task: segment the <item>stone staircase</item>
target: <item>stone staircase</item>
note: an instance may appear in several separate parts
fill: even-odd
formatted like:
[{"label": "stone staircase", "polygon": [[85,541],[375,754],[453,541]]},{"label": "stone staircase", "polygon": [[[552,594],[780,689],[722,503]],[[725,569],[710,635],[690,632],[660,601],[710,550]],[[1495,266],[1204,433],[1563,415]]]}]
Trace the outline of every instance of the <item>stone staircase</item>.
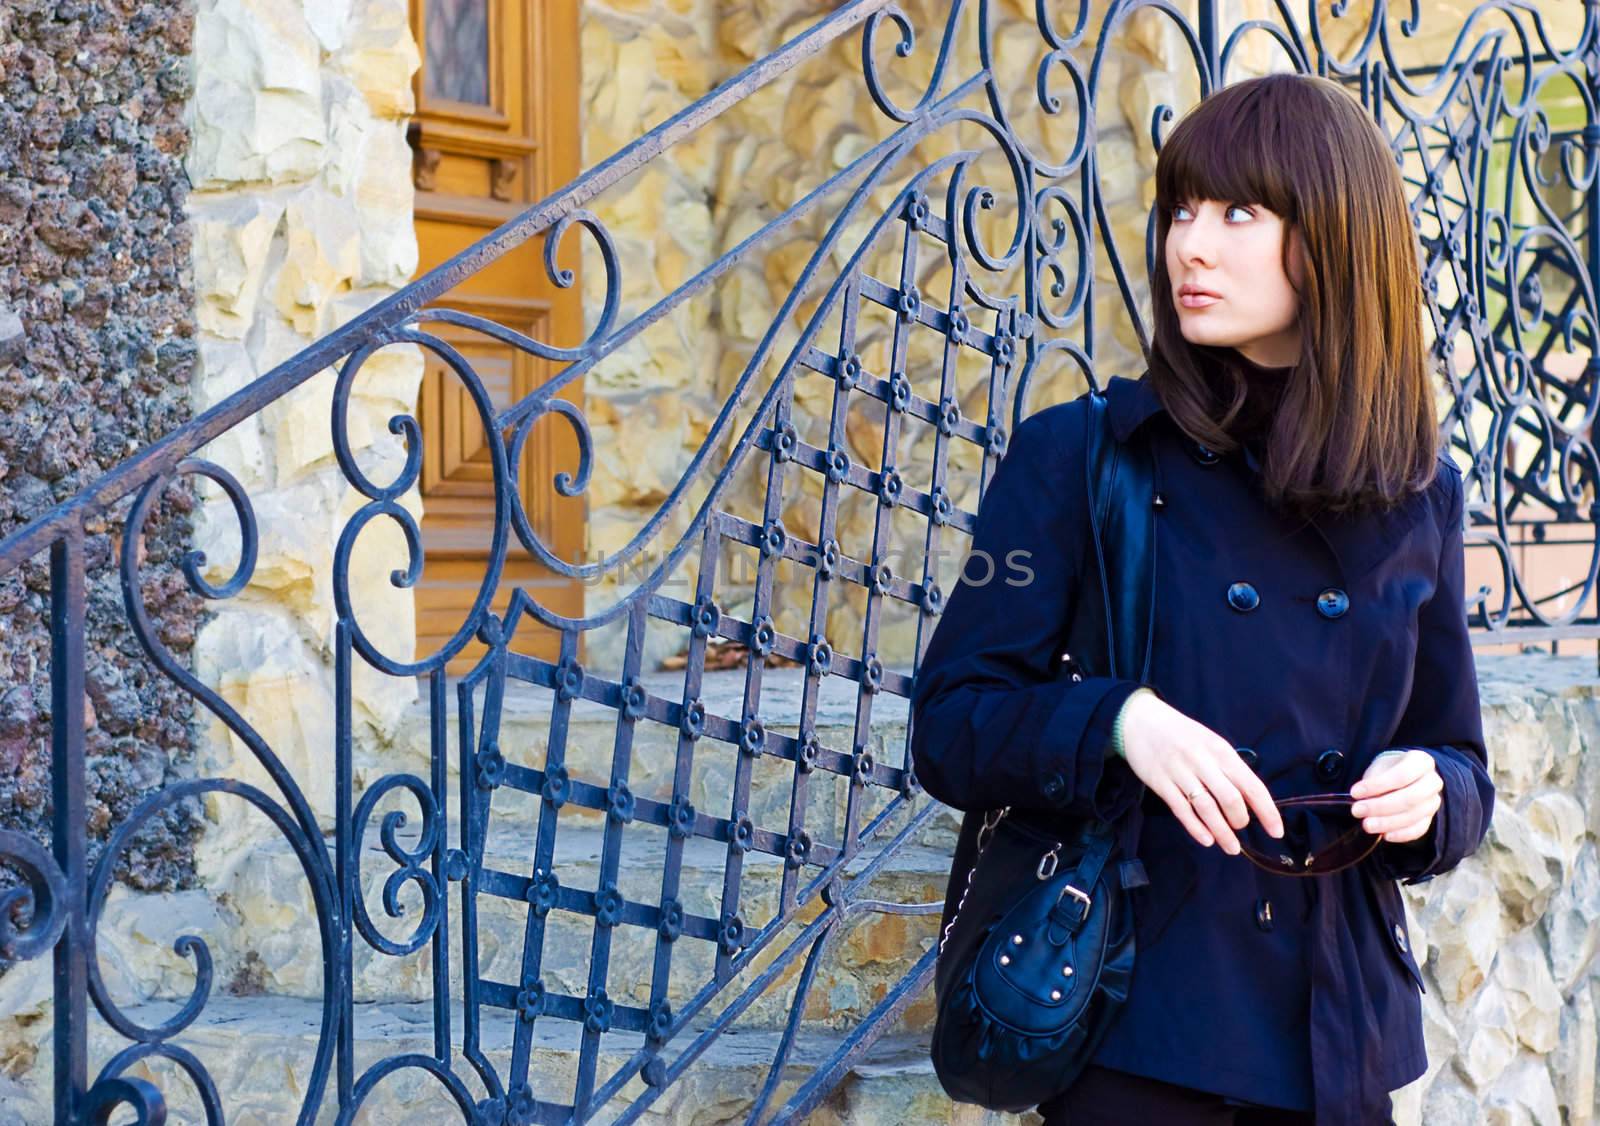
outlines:
[{"label": "stone staircase", "polygon": [[[269,836],[235,859],[219,893],[207,888],[161,896],[114,892],[100,930],[100,962],[112,994],[140,1024],[157,1024],[176,1010],[192,988],[193,968],[171,948],[178,934],[201,934],[214,958],[216,984],[202,1017],[179,1040],[209,1068],[230,1122],[290,1122],[310,1081],[322,1014],[322,947],[304,878],[288,844]],[[785,1075],[766,1113],[781,1105],[935,941],[938,918],[866,912],[851,919],[819,965]],[[822,1123],[1011,1121],[1012,1117],[954,1105],[944,1096],[925,1054],[933,1014],[931,989],[912,1002],[807,1121]],[[648,1109],[644,1122],[743,1122],[777,1051],[805,951]],[[432,946],[399,957],[381,953],[357,934],[352,944],[357,1076],[379,1057],[434,1050]],[[865,896],[895,903],[940,901],[960,815],[941,807],[874,877]],[[410,850],[421,835],[414,801],[392,794],[375,809],[364,838],[359,880],[373,923],[390,940],[404,943],[423,917],[423,896],[413,883],[400,888],[401,917],[383,910],[384,885],[396,868],[379,839],[385,810],[409,812],[396,843]],[[479,978],[508,984],[519,980],[528,905],[481,892],[476,898]],[[375,1123],[459,1120],[453,1101],[438,1081],[419,1070],[402,1070],[379,1083],[357,1120]],[[484,868],[523,877],[530,871],[540,803],[503,787],[494,792]],[[591,964],[592,918],[558,911],[549,914],[541,975],[550,991],[583,997]],[[537,1098],[570,1103],[575,1089],[580,1027],[569,1020],[536,1020],[529,1073]],[[558,815],[555,868],[563,887],[593,890],[597,886],[605,815],[569,804]],[[550,691],[515,685],[508,692],[498,740],[508,763],[543,765],[550,725]],[[571,712],[565,755],[571,778],[604,785],[610,776],[617,712],[580,700]],[[429,777],[428,714],[420,700],[394,742],[357,749],[356,790],[398,771]],[[648,1005],[656,940],[655,931],[626,925],[612,929],[607,991],[618,1004]],[[666,829],[634,821],[623,831],[619,886],[629,902],[659,903]],[[686,841],[677,895],[691,914],[719,916],[728,846],[696,836]],[[785,929],[725,986],[663,1054],[668,1065],[824,906],[815,890]],[[656,722],[637,724],[629,780],[636,797],[670,798],[677,732]],[[783,859],[753,850],[745,854],[738,913],[753,933],[777,916]],[[691,799],[700,812],[727,817],[737,750],[705,738],[697,747]],[[756,760],[749,815],[760,828],[787,830],[793,764],[765,755]],[[844,778],[813,772],[804,822],[814,841],[836,846],[842,841],[849,787]],[[449,885],[450,1032],[454,1067],[478,1098],[485,1093],[462,1057],[460,883]],[[676,1012],[712,978],[716,944],[682,937],[673,946],[668,994]],[[767,670],[761,713],[768,730],[795,734],[801,712],[800,669]],[[851,747],[856,704],[853,684],[833,680],[818,700],[815,724],[824,747]],[[881,694],[875,700],[869,745],[878,761],[899,762],[905,729],[905,700]],[[157,1061],[130,1070],[154,1079],[168,1094],[172,1122],[204,1122],[200,1101],[174,1068]],[[509,1073],[514,1012],[484,1005],[479,1024],[483,1052],[501,1075]],[[744,673],[710,672],[700,694],[712,716],[740,716]],[[0,1096],[0,1122],[48,1120],[48,1091],[24,1086]],[[601,1035],[597,1087],[641,1045],[640,1034],[612,1030]],[[91,1071],[127,1044],[96,1017],[91,1020]],[[36,1056],[30,1075],[48,1077],[48,1032],[12,1036]],[[681,700],[682,673],[646,676],[650,694]],[[596,1120],[610,1121],[646,1088],[635,1076]],[[457,752],[449,760],[451,846],[459,844]],[[858,824],[867,824],[894,795],[869,789],[859,799]],[[0,981],[0,1015],[28,1007],[15,981]],[[48,964],[25,969],[42,984],[31,999],[48,999]],[[864,866],[874,847],[844,869],[847,882]],[[885,841],[906,822],[903,813],[884,826]],[[459,738],[453,690],[448,737]],[[820,869],[800,870],[802,892]],[[318,1121],[332,1120],[331,1094]]]}]

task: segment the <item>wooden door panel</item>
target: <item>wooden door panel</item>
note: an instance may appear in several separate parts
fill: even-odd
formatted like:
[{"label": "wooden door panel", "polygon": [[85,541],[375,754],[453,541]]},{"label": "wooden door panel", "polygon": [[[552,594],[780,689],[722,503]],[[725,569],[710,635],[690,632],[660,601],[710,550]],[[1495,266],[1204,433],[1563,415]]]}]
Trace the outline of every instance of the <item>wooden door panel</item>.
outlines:
[{"label": "wooden door panel", "polygon": [[[434,412],[439,421],[439,440],[429,447],[424,466],[424,488],[428,495],[478,496],[492,499],[492,474],[480,412],[463,385],[440,356],[429,353],[423,385],[424,410]],[[430,330],[453,346],[472,365],[497,413],[507,409],[555,372],[551,365],[473,331],[448,324],[436,324]],[[480,315],[539,339],[548,335],[548,315],[543,307],[532,318],[504,303],[458,297],[450,303],[453,308]]]},{"label": "wooden door panel", "polygon": [[[418,109],[408,132],[414,150],[415,220],[421,272],[447,261],[578,174],[578,40],[576,0],[412,0],[410,19],[425,62],[413,85]],[[493,535],[493,480],[480,411],[442,357],[427,351],[418,415],[424,437],[422,536],[427,562],[417,589],[418,653],[434,652],[456,632],[478,595]],[[579,288],[557,289],[546,275],[542,243],[536,239],[478,270],[436,304],[482,316],[544,342],[572,347],[583,335]],[[585,500],[556,495],[551,481],[558,472],[577,472],[578,446],[567,422],[547,416],[533,427],[520,466],[511,467],[530,526],[557,558],[576,561],[584,544]],[[473,369],[498,413],[556,375],[560,367],[456,325],[434,322],[423,326],[456,349]],[[513,534],[495,607],[503,612],[512,587],[523,586],[545,605],[574,616],[583,613],[583,586],[534,561]],[[559,638],[542,628],[524,623],[512,648],[538,656],[555,657]],[[452,675],[467,671],[483,651],[475,641],[449,667]],[[561,397],[583,408],[582,380],[564,387]]]}]

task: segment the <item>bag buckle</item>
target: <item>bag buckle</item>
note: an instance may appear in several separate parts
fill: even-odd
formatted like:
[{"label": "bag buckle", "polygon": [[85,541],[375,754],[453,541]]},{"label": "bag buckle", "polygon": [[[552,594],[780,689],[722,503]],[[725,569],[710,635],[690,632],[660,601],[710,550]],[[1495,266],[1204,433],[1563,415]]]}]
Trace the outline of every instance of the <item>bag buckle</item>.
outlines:
[{"label": "bag buckle", "polygon": [[1092,905],[1092,898],[1087,894],[1069,883],[1064,885],[1058,896],[1056,907],[1059,907],[1063,897],[1070,894],[1081,903],[1081,910],[1077,922],[1081,924],[1086,919]]}]

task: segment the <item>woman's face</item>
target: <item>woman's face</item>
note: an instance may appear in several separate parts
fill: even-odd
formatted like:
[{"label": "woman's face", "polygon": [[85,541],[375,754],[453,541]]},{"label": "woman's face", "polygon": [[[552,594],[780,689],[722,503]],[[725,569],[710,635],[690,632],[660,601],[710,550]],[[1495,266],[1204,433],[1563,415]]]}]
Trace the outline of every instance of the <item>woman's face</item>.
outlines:
[{"label": "woman's face", "polygon": [[[1263,366],[1289,366],[1299,360],[1298,296],[1281,263],[1285,226],[1280,216],[1258,204],[1231,204],[1209,199],[1174,206],[1165,244],[1166,266],[1172,289],[1171,296],[1184,338],[1192,344],[1235,348],[1248,359]],[[1293,265],[1298,273],[1300,260],[1298,243]],[[1206,292],[1191,295],[1186,287]]]}]

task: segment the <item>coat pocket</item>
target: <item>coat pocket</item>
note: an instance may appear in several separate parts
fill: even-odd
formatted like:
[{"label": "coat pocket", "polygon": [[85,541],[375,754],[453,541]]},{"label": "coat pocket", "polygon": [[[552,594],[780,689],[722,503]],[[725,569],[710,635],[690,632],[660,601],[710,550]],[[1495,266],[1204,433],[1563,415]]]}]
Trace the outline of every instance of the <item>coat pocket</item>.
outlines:
[{"label": "coat pocket", "polygon": [[1381,921],[1385,932],[1381,940],[1422,992],[1426,992],[1423,975],[1415,960],[1401,894],[1395,882],[1387,877],[1374,874],[1370,881],[1378,903]]}]

